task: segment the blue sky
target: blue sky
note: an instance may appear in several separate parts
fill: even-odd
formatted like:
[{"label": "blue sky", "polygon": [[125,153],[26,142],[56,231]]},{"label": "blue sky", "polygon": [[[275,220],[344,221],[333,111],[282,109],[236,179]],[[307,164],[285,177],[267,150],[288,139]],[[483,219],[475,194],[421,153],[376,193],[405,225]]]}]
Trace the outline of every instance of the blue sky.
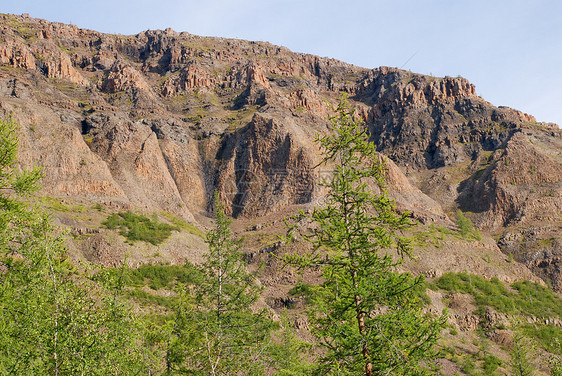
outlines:
[{"label": "blue sky", "polygon": [[80,27],[111,33],[134,34],[147,29],[163,29],[170,27],[177,31],[186,31],[194,34],[266,41],[287,47],[294,51],[336,58],[357,65],[370,68],[386,65],[438,76],[464,76],[476,85],[477,93],[495,105],[509,106],[533,115],[540,121],[562,123],[562,1],[554,0],[370,0],[326,0],[320,1],[298,0],[159,0],[113,1],[101,0],[89,2],[77,0],[0,0],[0,12],[17,14],[28,13],[33,17],[74,24]]}]

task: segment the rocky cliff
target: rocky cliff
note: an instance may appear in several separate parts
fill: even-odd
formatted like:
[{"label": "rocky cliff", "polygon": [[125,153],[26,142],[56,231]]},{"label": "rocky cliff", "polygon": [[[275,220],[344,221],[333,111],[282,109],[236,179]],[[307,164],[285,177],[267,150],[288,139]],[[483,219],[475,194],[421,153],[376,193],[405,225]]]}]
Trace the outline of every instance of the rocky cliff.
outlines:
[{"label": "rocky cliff", "polygon": [[380,152],[388,157],[390,192],[401,210],[408,210],[423,223],[455,228],[451,216],[458,208],[464,211],[482,231],[493,236],[499,246],[561,290],[562,244],[562,134],[556,125],[539,123],[531,116],[509,108],[495,106],[476,95],[475,86],[462,77],[433,77],[385,67],[368,70],[331,59],[296,53],[268,43],[202,37],[170,30],[147,31],[133,36],[111,35],[22,16],[0,15],[0,109],[6,116],[12,114],[21,126],[21,161],[27,165],[37,164],[44,167],[43,187],[47,196],[72,202],[102,204],[110,210],[133,209],[149,213],[168,212],[203,225],[212,209],[214,191],[230,213],[242,222],[262,218],[275,218],[293,207],[309,207],[320,201],[324,192],[318,183],[325,172],[314,167],[320,162],[314,136],[328,130],[331,107],[342,91],[348,93],[353,106],[364,119]]}]

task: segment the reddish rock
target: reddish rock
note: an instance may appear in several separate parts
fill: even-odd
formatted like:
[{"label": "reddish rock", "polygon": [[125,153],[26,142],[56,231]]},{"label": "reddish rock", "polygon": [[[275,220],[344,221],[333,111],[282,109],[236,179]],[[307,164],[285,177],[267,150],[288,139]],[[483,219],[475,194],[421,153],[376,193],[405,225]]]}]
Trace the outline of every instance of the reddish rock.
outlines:
[{"label": "reddish rock", "polygon": [[116,61],[112,66],[107,76],[102,85],[102,90],[108,93],[115,93],[125,91],[132,89],[150,90],[148,85],[144,79],[141,73],[137,71],[134,67],[129,64],[122,61]]},{"label": "reddish rock", "polygon": [[[401,210],[410,210],[420,221],[454,227],[446,215],[463,208],[480,229],[497,235],[522,234],[530,228],[545,228],[522,248],[510,241],[500,244],[506,251],[512,250],[542,277],[560,281],[557,244],[562,227],[558,219],[562,208],[561,164],[562,132],[555,126],[535,122],[535,118],[516,110],[494,106],[476,95],[475,87],[462,77],[437,78],[386,67],[367,69],[326,58],[296,53],[268,43],[201,37],[168,29],[143,32],[132,36],[110,35],[21,16],[1,15],[0,20],[0,108],[5,115],[13,112],[22,127],[21,161],[46,166],[45,193],[54,196],[80,197],[153,211],[170,211],[190,219],[194,213],[210,214],[215,190],[229,212],[241,218],[269,215],[297,206],[308,207],[321,202],[323,192],[317,179],[331,171],[314,169],[320,160],[314,138],[328,130],[331,103],[335,103],[341,91],[347,92],[358,117],[364,118],[378,151],[389,158],[389,192]],[[441,258],[461,270],[463,257],[451,247],[450,254]],[[496,248],[481,243],[476,249],[498,253]],[[435,262],[432,273],[446,270],[444,263]],[[492,272],[480,265],[482,274]]]}]

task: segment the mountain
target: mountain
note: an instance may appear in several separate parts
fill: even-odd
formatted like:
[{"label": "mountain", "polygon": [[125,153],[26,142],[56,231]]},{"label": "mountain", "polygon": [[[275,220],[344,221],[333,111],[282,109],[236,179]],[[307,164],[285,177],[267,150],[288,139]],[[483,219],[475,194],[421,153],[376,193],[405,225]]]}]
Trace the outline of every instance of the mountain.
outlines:
[{"label": "mountain", "polygon": [[[438,236],[437,243],[423,239],[416,249],[417,260],[404,265],[408,270],[435,278],[449,271],[470,271],[488,278],[496,277],[505,282],[543,279],[562,292],[562,132],[555,124],[539,123],[531,116],[507,107],[496,107],[477,95],[475,86],[463,77],[433,77],[387,67],[365,69],[332,59],[297,53],[268,43],[204,37],[167,30],[146,31],[132,36],[112,35],[23,16],[0,15],[0,108],[5,117],[11,114],[21,126],[20,159],[24,165],[42,165],[44,170],[42,202],[54,210],[58,221],[75,235],[69,244],[73,257],[116,266],[129,253],[128,263],[200,261],[206,246],[196,231],[178,233],[161,246],[133,245],[100,224],[109,213],[127,209],[187,223],[191,229],[208,227],[215,191],[227,212],[235,218],[234,229],[246,238],[245,251],[254,267],[265,261],[263,277],[265,304],[279,309],[297,278],[289,271],[276,269],[276,260],[268,256],[279,248],[275,235],[283,231],[283,218],[299,208],[306,210],[321,202],[324,192],[319,180],[330,171],[317,168],[319,157],[315,136],[328,130],[331,107],[343,91],[366,123],[380,154],[388,158],[388,189],[400,210],[409,210],[424,228],[456,230],[456,210],[464,212],[484,235],[482,241]],[[469,313],[458,321],[472,320]]]},{"label": "mountain", "polygon": [[171,30],[143,32],[134,36],[110,35],[22,16],[2,15],[0,49],[2,110],[6,115],[12,113],[22,126],[22,157],[26,164],[41,164],[46,174],[43,184],[48,195],[104,203],[111,207],[173,212],[189,220],[209,213],[215,190],[229,212],[236,217],[258,217],[292,205],[311,204],[323,195],[318,184],[319,173],[312,168],[318,161],[314,134],[325,131],[331,105],[342,91],[348,93],[353,104],[366,121],[379,151],[390,158],[399,168],[391,165],[397,184],[390,184],[401,206],[412,211],[419,218],[443,221],[458,208],[470,213],[477,227],[495,236],[501,248],[532,268],[541,277],[550,278],[557,289],[562,287],[560,271],[561,193],[561,131],[553,124],[537,123],[533,117],[509,108],[494,106],[476,95],[475,87],[462,77],[437,78],[385,67],[369,70],[335,60],[297,53],[267,43],[200,37]]}]

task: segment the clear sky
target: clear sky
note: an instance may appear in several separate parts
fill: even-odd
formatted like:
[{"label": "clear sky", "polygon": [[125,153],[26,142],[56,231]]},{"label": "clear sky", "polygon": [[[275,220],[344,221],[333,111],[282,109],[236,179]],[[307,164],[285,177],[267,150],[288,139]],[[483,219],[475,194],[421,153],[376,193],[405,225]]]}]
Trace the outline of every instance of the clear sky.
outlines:
[{"label": "clear sky", "polygon": [[495,105],[506,105],[534,115],[538,121],[555,122],[562,126],[562,0],[324,0],[320,1],[304,0],[97,0],[0,0],[0,12],[17,14],[28,13],[33,17],[66,23],[107,33],[134,34],[147,29],[164,29],[168,27],[193,34],[265,41],[285,46],[294,51],[336,58],[363,67],[393,66],[419,73],[467,77],[475,85],[477,93]]}]

